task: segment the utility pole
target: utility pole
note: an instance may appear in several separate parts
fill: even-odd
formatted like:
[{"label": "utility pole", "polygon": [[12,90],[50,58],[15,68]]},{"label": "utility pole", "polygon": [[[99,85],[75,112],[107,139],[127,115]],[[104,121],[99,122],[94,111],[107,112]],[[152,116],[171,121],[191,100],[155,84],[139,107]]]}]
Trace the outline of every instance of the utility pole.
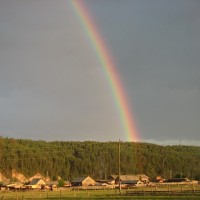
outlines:
[{"label": "utility pole", "polygon": [[162,175],[163,177],[161,178],[165,178],[165,164],[164,157],[165,157],[164,153],[164,149],[162,147],[162,169],[163,167],[162,173],[163,171]]},{"label": "utility pole", "polygon": [[118,173],[119,181],[119,192],[121,195],[121,184],[120,173],[121,173],[120,169],[121,171],[120,166],[120,141],[119,139],[118,148],[118,168],[119,172],[118,170],[119,175]]}]

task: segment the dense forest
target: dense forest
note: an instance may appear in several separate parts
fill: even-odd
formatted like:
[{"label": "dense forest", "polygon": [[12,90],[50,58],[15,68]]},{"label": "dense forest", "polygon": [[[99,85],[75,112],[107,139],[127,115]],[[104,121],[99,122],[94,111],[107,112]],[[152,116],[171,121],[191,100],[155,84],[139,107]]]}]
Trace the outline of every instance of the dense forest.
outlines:
[{"label": "dense forest", "polygon": [[[103,142],[87,141],[83,142],[61,141],[48,142],[42,141],[36,141],[20,139],[4,138],[0,137],[0,172],[4,174],[6,177],[10,177],[12,169],[15,169],[28,177],[32,176],[38,172],[45,176],[47,173],[52,180],[59,176],[66,180],[70,180],[77,176],[88,175],[96,179],[106,179],[109,175],[118,173],[118,142]],[[200,147],[179,145],[175,146],[161,146],[147,143],[121,142],[120,146],[121,154],[121,174],[127,174],[146,173],[151,179],[159,175],[166,178],[178,176],[183,177],[185,176],[191,179],[200,177]]]}]

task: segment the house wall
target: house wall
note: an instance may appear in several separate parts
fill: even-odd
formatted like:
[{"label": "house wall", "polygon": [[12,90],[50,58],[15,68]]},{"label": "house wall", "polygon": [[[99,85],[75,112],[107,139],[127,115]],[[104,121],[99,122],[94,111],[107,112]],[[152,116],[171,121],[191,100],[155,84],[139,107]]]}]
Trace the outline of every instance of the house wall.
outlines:
[{"label": "house wall", "polygon": [[34,189],[37,189],[41,187],[37,185],[32,185],[33,190]]},{"label": "house wall", "polygon": [[42,180],[41,180],[36,184],[38,185],[42,186],[40,185],[45,185],[45,182]]},{"label": "house wall", "polygon": [[88,186],[96,184],[94,183],[96,182],[92,179],[88,177],[82,182],[82,186]]}]

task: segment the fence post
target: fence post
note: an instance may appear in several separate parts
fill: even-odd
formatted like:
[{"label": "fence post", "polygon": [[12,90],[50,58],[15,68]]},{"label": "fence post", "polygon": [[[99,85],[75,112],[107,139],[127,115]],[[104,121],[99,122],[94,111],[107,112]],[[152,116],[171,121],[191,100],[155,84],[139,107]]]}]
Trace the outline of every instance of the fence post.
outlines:
[{"label": "fence post", "polygon": [[195,192],[195,187],[193,183],[193,195]]},{"label": "fence post", "polygon": [[74,198],[76,196],[75,192],[75,188],[74,191]]},{"label": "fence post", "polygon": [[170,188],[168,184],[168,194],[170,194]]},{"label": "fence post", "polygon": [[182,186],[181,184],[181,195],[183,195],[183,191]]}]

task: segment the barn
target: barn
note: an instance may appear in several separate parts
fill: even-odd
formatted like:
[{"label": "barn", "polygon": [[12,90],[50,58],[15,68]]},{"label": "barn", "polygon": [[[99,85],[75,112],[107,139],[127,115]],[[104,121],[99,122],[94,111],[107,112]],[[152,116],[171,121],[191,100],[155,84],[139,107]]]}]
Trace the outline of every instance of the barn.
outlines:
[{"label": "barn", "polygon": [[95,185],[96,182],[90,177],[88,176],[80,176],[82,177],[78,177],[73,180],[72,180],[71,184],[73,185],[71,186],[90,186]]}]

